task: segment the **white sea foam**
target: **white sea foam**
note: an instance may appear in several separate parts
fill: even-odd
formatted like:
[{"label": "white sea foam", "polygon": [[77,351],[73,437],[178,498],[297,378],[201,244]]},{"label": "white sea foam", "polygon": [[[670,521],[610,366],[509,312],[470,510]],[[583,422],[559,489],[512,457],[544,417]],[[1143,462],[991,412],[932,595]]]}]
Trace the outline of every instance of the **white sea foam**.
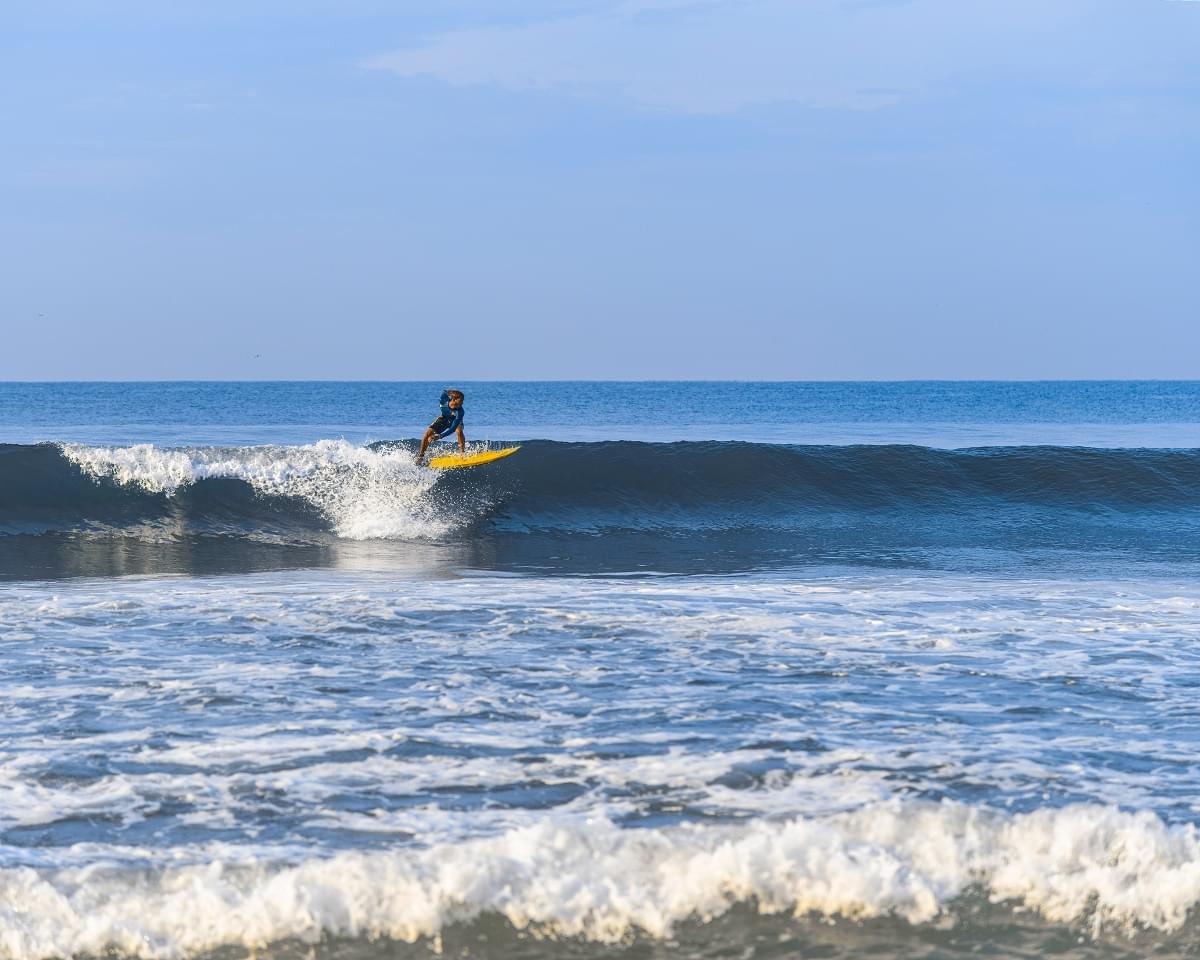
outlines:
[{"label": "white sea foam", "polygon": [[[1200,649],[1200,594],[1178,584],[1028,583],[886,578],[840,582],[512,579],[404,582],[389,575],[291,573],[249,578],[75,582],[17,587],[0,594],[5,663],[0,679],[8,735],[22,749],[0,758],[0,828],[80,833],[56,824],[94,818],[86,837],[138,843],[137,823],[150,819],[162,845],[179,844],[235,824],[248,843],[264,822],[299,838],[318,832],[351,844],[408,833],[429,845],[525,826],[552,804],[557,813],[637,821],[670,810],[717,817],[819,817],[895,796],[949,797],[1023,809],[1082,800],[1179,816],[1195,813],[1194,685]],[[55,867],[80,866],[69,844],[45,847]]]},{"label": "white sea foam", "polygon": [[954,900],[976,885],[993,900],[1036,912],[1047,920],[1083,926],[1094,934],[1147,928],[1176,931],[1200,898],[1200,841],[1193,827],[1170,827],[1154,816],[1089,805],[1010,816],[966,805],[891,802],[836,816],[721,827],[628,830],[604,820],[550,819],[496,837],[418,849],[347,853],[289,864],[213,859],[208,864],[131,869],[100,865],[57,871],[13,867],[0,871],[0,956],[19,960],[114,951],[142,957],[178,957],[226,945],[253,947],[292,937],[311,942],[325,935],[416,940],[485,914],[498,914],[519,929],[609,943],[637,934],[664,939],[683,920],[710,920],[740,902],[764,912],[865,918],[891,915],[919,925],[953,910]]},{"label": "white sea foam", "polygon": [[207,478],[241,479],[262,495],[300,497],[325,514],[339,537],[357,540],[388,538],[414,539],[440,537],[467,518],[440,512],[426,495],[438,480],[438,474],[414,465],[411,453],[404,449],[374,449],[340,440],[326,440],[302,446],[163,448],[148,444],[120,447],[97,447],[74,444],[61,445],[64,455],[91,476],[138,487],[150,493],[174,494],[182,488]]},{"label": "white sea foam", "polygon": [[0,686],[10,744],[0,763],[0,889],[0,958],[15,960],[115,951],[162,958],[291,938],[386,935],[412,940],[489,913],[550,934],[609,941],[640,933],[665,938],[684,919],[716,917],[736,903],[756,910],[941,923],[972,910],[977,892],[1082,930],[1179,929],[1200,897],[1200,841],[1194,824],[1194,679],[1200,658],[1200,589],[1180,582],[1020,581],[879,575],[835,580],[475,578],[406,581],[389,574],[310,572],[219,578],[20,584],[0,593],[4,664]]}]

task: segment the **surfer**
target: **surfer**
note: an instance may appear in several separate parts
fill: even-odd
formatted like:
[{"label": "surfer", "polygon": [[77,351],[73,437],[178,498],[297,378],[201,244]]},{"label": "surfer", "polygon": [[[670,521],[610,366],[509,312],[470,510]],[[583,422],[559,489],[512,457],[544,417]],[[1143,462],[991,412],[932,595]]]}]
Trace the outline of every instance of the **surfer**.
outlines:
[{"label": "surfer", "polygon": [[463,404],[465,398],[462,391],[455,389],[447,389],[442,392],[440,399],[440,415],[426,430],[422,438],[419,452],[415,461],[419,465],[423,462],[426,449],[432,440],[443,438],[456,431],[460,454],[465,454],[465,435],[462,427],[465,411]]}]

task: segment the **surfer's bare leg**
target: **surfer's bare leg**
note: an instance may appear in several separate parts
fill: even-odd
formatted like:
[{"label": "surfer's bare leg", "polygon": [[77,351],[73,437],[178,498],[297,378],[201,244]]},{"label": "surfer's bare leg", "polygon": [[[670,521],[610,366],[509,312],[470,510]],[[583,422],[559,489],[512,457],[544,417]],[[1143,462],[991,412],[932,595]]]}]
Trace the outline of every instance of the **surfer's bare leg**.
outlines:
[{"label": "surfer's bare leg", "polygon": [[425,453],[428,446],[436,435],[431,427],[426,429],[421,441],[420,448],[415,462],[419,465],[423,462]]}]

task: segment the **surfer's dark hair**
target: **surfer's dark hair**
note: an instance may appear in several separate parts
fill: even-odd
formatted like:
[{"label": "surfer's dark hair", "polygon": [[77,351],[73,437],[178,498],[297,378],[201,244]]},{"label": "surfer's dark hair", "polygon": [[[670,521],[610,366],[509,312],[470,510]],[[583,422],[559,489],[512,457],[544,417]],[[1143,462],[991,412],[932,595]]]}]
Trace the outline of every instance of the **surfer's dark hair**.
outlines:
[{"label": "surfer's dark hair", "polygon": [[462,391],[455,389],[448,389],[446,392],[449,397],[453,399],[465,400],[465,396]]}]

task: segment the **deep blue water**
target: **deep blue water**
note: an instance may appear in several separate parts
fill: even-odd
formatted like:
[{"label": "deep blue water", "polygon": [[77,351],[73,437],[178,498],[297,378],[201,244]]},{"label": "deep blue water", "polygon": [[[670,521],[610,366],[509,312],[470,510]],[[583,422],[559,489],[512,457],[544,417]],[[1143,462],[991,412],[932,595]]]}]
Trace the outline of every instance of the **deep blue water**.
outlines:
[{"label": "deep blue water", "polygon": [[745,957],[1192,956],[1200,949],[1200,706],[1200,385],[1189,383],[901,383],[897,384],[465,383],[469,444],[523,444],[517,455],[487,467],[438,474],[412,461],[443,384],[0,384],[0,958],[249,956]]},{"label": "deep blue water", "polygon": [[[466,391],[472,437],[495,440],[549,439],[742,440],[772,443],[905,443],[953,447],[1024,443],[1096,446],[1194,447],[1200,444],[1200,382],[931,382],[883,383],[597,382],[510,382],[457,384]],[[144,383],[0,383],[0,442],[74,441],[92,443],[221,444],[308,443],[337,436],[356,442],[418,436],[435,413],[439,383],[317,382],[148,382]]]}]

